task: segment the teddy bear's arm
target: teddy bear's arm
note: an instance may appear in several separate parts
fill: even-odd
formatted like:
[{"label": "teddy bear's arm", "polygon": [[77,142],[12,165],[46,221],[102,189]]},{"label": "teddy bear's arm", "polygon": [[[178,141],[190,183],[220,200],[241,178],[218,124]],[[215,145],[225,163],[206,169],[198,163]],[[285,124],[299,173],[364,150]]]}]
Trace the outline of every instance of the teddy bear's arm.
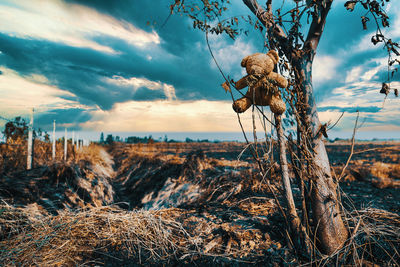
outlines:
[{"label": "teddy bear's arm", "polygon": [[281,75],[275,72],[272,72],[268,74],[267,79],[273,81],[278,87],[282,88],[286,88],[288,86],[288,82],[286,78],[285,78]]},{"label": "teddy bear's arm", "polygon": [[236,82],[235,83],[235,87],[240,90],[241,89],[242,89],[248,86],[248,84],[247,79],[249,75],[246,75],[246,76],[242,78]]}]

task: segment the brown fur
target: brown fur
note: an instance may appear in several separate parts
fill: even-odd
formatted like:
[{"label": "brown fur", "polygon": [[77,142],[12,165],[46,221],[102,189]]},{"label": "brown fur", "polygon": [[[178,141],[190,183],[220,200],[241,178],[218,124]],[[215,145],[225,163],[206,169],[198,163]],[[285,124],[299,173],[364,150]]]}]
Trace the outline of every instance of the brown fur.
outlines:
[{"label": "brown fur", "polygon": [[288,86],[288,82],[284,77],[277,73],[273,72],[274,67],[280,59],[277,52],[271,49],[267,54],[259,53],[247,56],[241,61],[241,66],[246,68],[248,75],[242,78],[234,84],[239,90],[249,86],[249,88],[245,96],[237,100],[233,104],[233,109],[238,113],[244,112],[253,104],[263,106],[270,106],[271,111],[276,114],[282,114],[286,109],[285,104],[281,97],[278,87],[285,88]]}]

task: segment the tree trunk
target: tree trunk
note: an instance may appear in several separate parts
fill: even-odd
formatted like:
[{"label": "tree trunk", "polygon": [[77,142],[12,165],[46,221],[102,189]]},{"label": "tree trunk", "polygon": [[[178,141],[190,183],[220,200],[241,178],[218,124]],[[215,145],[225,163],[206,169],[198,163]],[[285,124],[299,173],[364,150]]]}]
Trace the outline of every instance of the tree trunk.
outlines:
[{"label": "tree trunk", "polygon": [[319,245],[322,251],[327,254],[331,254],[342,247],[348,236],[348,232],[341,217],[340,208],[340,204],[337,198],[337,186],[332,178],[329,161],[324,144],[322,139],[321,126],[316,108],[316,104],[313,96],[312,77],[312,60],[305,58],[301,61],[300,68],[300,77],[301,87],[304,98],[304,102],[306,109],[304,121],[309,133],[307,137],[310,141],[313,156],[310,163],[311,169],[310,177],[308,177],[312,183],[311,196],[313,219],[316,230]]},{"label": "tree trunk", "polygon": [[286,141],[283,132],[281,121],[281,115],[275,115],[275,124],[277,132],[278,141],[279,149],[279,156],[281,173],[282,181],[285,197],[287,211],[286,212],[286,216],[289,224],[291,234],[294,244],[296,248],[301,248],[301,229],[300,220],[297,213],[294,201],[290,182],[288,166],[286,155]]}]

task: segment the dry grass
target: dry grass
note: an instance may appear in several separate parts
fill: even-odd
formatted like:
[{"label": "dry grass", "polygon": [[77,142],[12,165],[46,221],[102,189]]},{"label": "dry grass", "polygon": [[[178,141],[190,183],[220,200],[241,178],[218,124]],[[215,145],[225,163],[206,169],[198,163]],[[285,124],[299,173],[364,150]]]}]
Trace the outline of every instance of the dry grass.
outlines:
[{"label": "dry grass", "polygon": [[316,261],[307,263],[306,265],[316,265],[356,266],[399,266],[400,258],[400,215],[379,209],[371,208],[367,208],[360,210],[355,210],[345,215],[345,220],[348,225],[351,234],[344,247],[335,253],[329,256],[322,257]]},{"label": "dry grass", "polygon": [[[274,257],[290,264],[293,253],[281,245],[285,239],[271,230],[282,231],[283,220],[278,220],[273,216],[277,211],[278,202],[273,201],[264,180],[249,170],[241,170],[240,167],[251,167],[246,163],[234,165],[227,160],[205,159],[194,159],[186,162],[184,158],[190,158],[188,153],[177,153],[161,154],[163,149],[173,152],[176,147],[169,147],[165,143],[165,147],[132,145],[121,148],[121,155],[114,153],[120,174],[129,177],[134,173],[138,177],[151,177],[151,165],[157,178],[162,175],[178,177],[180,182],[193,182],[206,189],[199,201],[183,210],[179,209],[168,209],[160,211],[127,211],[112,207],[96,207],[74,211],[62,211],[57,215],[34,215],[26,208],[18,208],[4,204],[0,206],[0,264],[12,266],[36,265],[43,266],[85,265],[102,264],[112,262],[117,265],[138,264],[157,264],[190,263],[197,260],[206,262],[208,256],[213,257],[220,256],[232,259],[231,263],[240,259],[246,260],[256,258],[262,262]],[[310,261],[298,258],[296,264],[315,265],[344,265],[373,266],[373,264],[396,266],[400,259],[400,215],[383,210],[369,208],[345,214],[345,219],[350,230],[350,238],[341,250],[330,256],[319,255]],[[102,146],[92,145],[77,151],[71,149],[69,163],[79,163],[74,165],[90,182],[92,174],[80,165],[89,163],[91,168],[101,168],[94,173],[104,172],[106,178],[112,177],[111,168],[112,161]],[[380,165],[376,163],[369,170],[368,175],[397,179],[400,169],[393,165]],[[48,144],[39,145],[35,159],[45,165],[51,154]],[[54,177],[67,177],[61,168]],[[155,180],[146,182],[154,191]],[[61,162],[62,154],[61,147],[56,159]],[[185,152],[188,148],[181,146],[180,150]],[[231,170],[233,174],[228,174],[226,167]],[[138,157],[146,157],[150,160],[142,160]],[[168,168],[160,168],[171,162]],[[137,189],[132,194],[139,194]],[[25,156],[21,160],[25,164]],[[18,157],[17,150],[13,152]],[[292,255],[286,257],[286,252]],[[155,164],[156,158],[160,163]]]},{"label": "dry grass", "polygon": [[7,172],[11,170],[15,170],[23,168],[26,166],[26,141],[22,139],[18,139],[6,144],[0,144],[0,173]]},{"label": "dry grass", "polygon": [[352,250],[353,262],[362,262],[366,260],[372,262],[383,264],[390,266],[399,266],[400,254],[400,215],[379,209],[371,208],[368,208],[352,212],[352,216],[353,233],[347,249]]},{"label": "dry grass", "polygon": [[70,159],[71,160],[78,162],[82,160],[87,161],[93,163],[99,164],[103,166],[108,166],[112,164],[112,160],[109,155],[105,152],[104,148],[100,146],[95,144],[90,144],[92,145],[87,146],[75,151],[74,155],[75,156]]},{"label": "dry grass", "polygon": [[[261,233],[246,230],[226,224],[221,224],[217,232],[214,223],[201,220],[193,215],[186,218],[189,228],[178,221],[184,211],[177,209],[168,209],[157,211],[126,211],[112,207],[104,207],[74,212],[63,211],[57,216],[33,216],[24,209],[2,204],[0,208],[0,225],[2,234],[0,238],[0,262],[7,266],[63,266],[101,264],[109,262],[119,265],[124,265],[129,263],[160,264],[183,262],[189,263],[198,256],[217,256],[241,258],[257,252],[262,254],[269,246],[268,240],[264,240]],[[399,250],[400,242],[400,216],[383,210],[369,208],[348,213],[347,219],[351,232],[351,236],[344,247],[333,255],[320,258],[313,262],[302,262],[306,265],[321,265],[378,266],[373,264],[388,266],[397,266],[400,258]],[[192,227],[196,228],[188,231]]]},{"label": "dry grass", "polygon": [[6,205],[0,205],[0,226],[3,232],[3,237],[0,243],[0,263],[9,266],[60,266],[83,265],[91,263],[97,260],[108,261],[123,264],[124,260],[133,260],[137,262],[166,262],[177,257],[186,257],[194,253],[195,241],[184,229],[182,225],[174,219],[174,210],[170,209],[159,211],[125,211],[111,207],[94,208],[77,212],[62,211],[58,216],[49,216],[38,218],[33,218],[26,215],[24,210]]},{"label": "dry grass", "polygon": [[395,164],[379,162],[376,162],[372,164],[359,164],[358,168],[355,168],[355,170],[351,171],[353,175],[356,179],[364,181],[369,182],[376,187],[381,189],[384,188],[400,188],[400,164]]},{"label": "dry grass", "polygon": [[391,164],[379,162],[376,162],[372,165],[371,170],[371,174],[377,177],[383,178],[384,179],[388,178],[393,179],[400,179],[400,164]]},{"label": "dry grass", "polygon": [[[27,144],[26,140],[20,139],[15,140],[10,140],[9,143],[3,144],[0,145],[0,173],[4,173],[6,172],[26,169],[27,153]],[[103,166],[104,167],[111,166],[113,163],[109,156],[101,146],[94,144],[78,149],[68,142],[67,150],[67,163],[72,163],[87,162],[94,166],[95,165]],[[56,156],[54,162],[52,158],[52,144],[38,140],[35,140],[34,147],[34,167],[43,166],[47,166],[55,162],[64,162],[64,143],[60,142],[56,142]]]}]

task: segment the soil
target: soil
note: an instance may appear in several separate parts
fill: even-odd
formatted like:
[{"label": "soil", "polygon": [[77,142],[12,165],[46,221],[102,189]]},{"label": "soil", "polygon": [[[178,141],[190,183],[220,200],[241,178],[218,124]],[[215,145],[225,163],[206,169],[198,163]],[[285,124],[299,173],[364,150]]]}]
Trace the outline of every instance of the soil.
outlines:
[{"label": "soil", "polygon": [[[201,143],[134,145],[116,143],[102,152],[109,165],[98,167],[95,163],[84,161],[76,163],[50,165],[38,167],[30,171],[24,171],[3,173],[0,182],[0,197],[9,204],[24,207],[35,205],[37,211],[48,214],[57,214],[58,210],[97,207],[105,205],[116,204],[122,209],[129,210],[141,209],[150,210],[175,209],[175,219],[184,225],[186,231],[197,238],[201,255],[180,259],[169,259],[162,264],[233,265],[237,266],[250,264],[269,265],[298,265],[302,255],[294,255],[287,242],[286,223],[279,210],[284,204],[278,171],[275,167],[270,177],[260,177],[249,152],[242,143]],[[350,211],[355,209],[372,208],[382,209],[400,215],[399,173],[400,143],[362,143],[355,146],[353,156],[340,182],[344,207]],[[347,143],[331,144],[327,143],[327,150],[336,176],[340,173],[350,154],[351,145]],[[114,261],[103,255],[100,260],[103,264],[112,266]],[[294,183],[293,188],[295,197],[301,194]],[[131,262],[130,265],[137,266],[138,262]],[[158,262],[147,262],[156,266]],[[394,267],[396,263],[389,261]]]}]

